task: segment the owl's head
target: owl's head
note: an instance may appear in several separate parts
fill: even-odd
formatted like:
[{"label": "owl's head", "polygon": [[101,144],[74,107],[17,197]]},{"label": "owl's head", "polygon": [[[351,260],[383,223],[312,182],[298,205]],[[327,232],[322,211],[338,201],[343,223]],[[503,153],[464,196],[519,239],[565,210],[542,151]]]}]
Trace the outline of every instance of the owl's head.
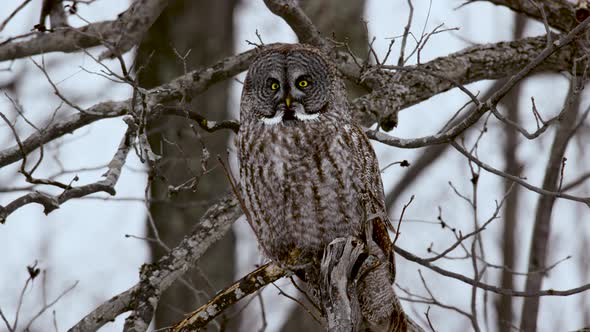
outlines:
[{"label": "owl's head", "polygon": [[268,125],[296,125],[311,121],[320,121],[323,117],[339,115],[334,113],[339,111],[344,113],[343,107],[336,107],[332,104],[336,97],[335,93],[341,89],[335,69],[330,64],[327,58],[317,49],[310,46],[298,44],[279,44],[269,47],[261,52],[251,65],[244,83],[241,105],[241,121],[253,121]]}]

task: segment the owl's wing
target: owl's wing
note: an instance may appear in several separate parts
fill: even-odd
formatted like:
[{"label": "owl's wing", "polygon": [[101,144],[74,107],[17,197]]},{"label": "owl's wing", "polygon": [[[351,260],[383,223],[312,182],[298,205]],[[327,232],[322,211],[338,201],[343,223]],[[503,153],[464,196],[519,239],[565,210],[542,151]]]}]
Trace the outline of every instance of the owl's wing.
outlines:
[{"label": "owl's wing", "polygon": [[364,300],[361,304],[361,311],[364,317],[369,323],[371,330],[380,331],[408,331],[408,325],[407,318],[396,295],[391,286],[395,278],[395,263],[393,245],[388,233],[388,229],[394,230],[388,218],[385,203],[381,174],[376,156],[368,138],[360,127],[353,124],[345,125],[345,130],[350,133],[351,141],[350,148],[353,161],[354,175],[358,180],[356,184],[365,217],[364,221],[365,231],[364,236],[370,254],[376,254],[381,264],[365,275],[364,279],[360,280],[358,291],[359,299],[363,296]]},{"label": "owl's wing", "polygon": [[[380,248],[384,255],[391,264],[392,277],[395,277],[395,267],[393,247],[388,233],[388,229],[393,231],[394,227],[389,220],[385,203],[383,186],[377,158],[368,138],[360,127],[354,124],[347,124],[344,129],[350,134],[351,140],[350,145],[353,161],[354,175],[357,179],[357,191],[359,194],[360,204],[362,211],[365,216],[364,225],[364,229],[367,231],[365,235],[368,239],[369,235],[375,244]],[[371,241],[366,240],[371,252]]]},{"label": "owl's wing", "polygon": [[349,134],[351,138],[350,147],[353,161],[354,175],[357,180],[357,189],[361,195],[361,203],[367,220],[379,217],[385,223],[385,227],[393,231],[394,229],[387,216],[387,210],[385,204],[384,191],[378,161],[368,138],[364,132],[359,126],[352,124],[346,124],[345,129]]}]

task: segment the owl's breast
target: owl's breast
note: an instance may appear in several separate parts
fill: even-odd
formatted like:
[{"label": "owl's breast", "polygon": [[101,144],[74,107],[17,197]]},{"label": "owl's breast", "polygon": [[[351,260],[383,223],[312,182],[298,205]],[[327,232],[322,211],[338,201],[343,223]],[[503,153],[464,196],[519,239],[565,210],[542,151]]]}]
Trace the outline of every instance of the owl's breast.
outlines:
[{"label": "owl's breast", "polygon": [[336,126],[312,126],[283,128],[276,126],[240,135],[240,168],[242,193],[247,207],[251,213],[255,230],[264,251],[273,259],[282,263],[292,265],[302,264],[310,257],[320,255],[324,247],[337,237],[360,234],[362,216],[359,198],[359,182],[354,178],[351,152],[347,148],[346,139]]}]

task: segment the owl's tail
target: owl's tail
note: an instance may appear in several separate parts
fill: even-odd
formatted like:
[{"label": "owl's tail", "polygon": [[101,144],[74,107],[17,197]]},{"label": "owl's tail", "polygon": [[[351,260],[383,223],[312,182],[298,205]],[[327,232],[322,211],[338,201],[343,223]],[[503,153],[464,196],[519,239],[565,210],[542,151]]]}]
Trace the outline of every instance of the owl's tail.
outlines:
[{"label": "owl's tail", "polygon": [[408,331],[408,320],[398,299],[392,287],[391,281],[391,269],[386,264],[382,264],[377,267],[366,274],[357,284],[357,294],[361,313],[370,332],[404,332]]},{"label": "owl's tail", "polygon": [[357,282],[357,294],[360,310],[368,330],[372,332],[424,332],[419,326],[411,321],[405,313],[399,300],[393,289],[393,283],[395,279],[395,263],[393,246],[387,232],[386,224],[382,218],[372,218],[366,225],[365,240],[369,254],[374,256],[378,261],[377,265],[364,274]]}]

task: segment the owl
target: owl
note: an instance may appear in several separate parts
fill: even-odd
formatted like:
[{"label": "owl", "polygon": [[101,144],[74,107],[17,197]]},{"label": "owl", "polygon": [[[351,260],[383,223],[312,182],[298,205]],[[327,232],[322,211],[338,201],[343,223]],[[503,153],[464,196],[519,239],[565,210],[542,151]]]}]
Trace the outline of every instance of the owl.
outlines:
[{"label": "owl", "polygon": [[[387,231],[389,223],[385,211],[384,195],[377,159],[368,139],[361,128],[354,123],[349,108],[345,87],[339,73],[324,54],[314,47],[300,44],[277,44],[263,48],[251,65],[244,82],[240,108],[240,130],[238,135],[241,195],[261,249],[269,258],[284,267],[296,272],[312,289],[319,287],[319,268],[323,251],[330,242],[336,238],[352,236],[376,244],[378,256],[382,262],[358,283],[358,295],[361,312],[371,331],[406,331],[406,320],[392,287],[395,273],[392,246]],[[372,234],[365,234],[367,223],[371,223]]]}]

